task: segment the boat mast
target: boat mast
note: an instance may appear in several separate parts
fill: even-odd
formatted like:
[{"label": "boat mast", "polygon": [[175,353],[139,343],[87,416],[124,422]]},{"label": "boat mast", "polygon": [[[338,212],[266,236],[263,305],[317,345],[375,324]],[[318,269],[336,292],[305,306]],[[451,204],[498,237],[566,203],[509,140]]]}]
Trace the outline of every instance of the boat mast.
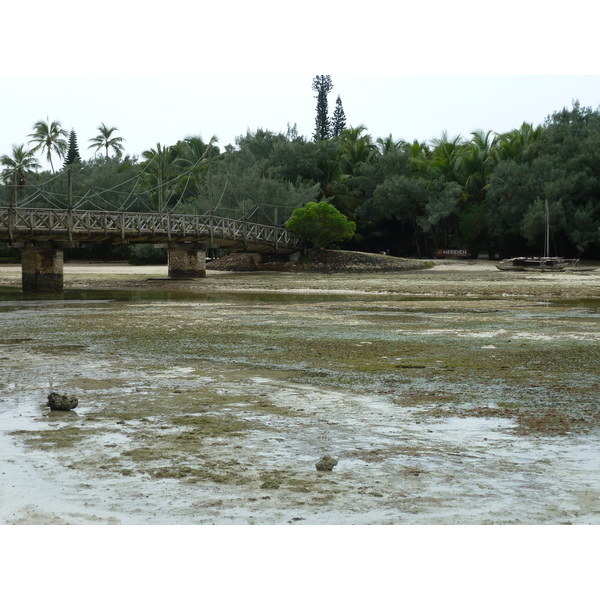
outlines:
[{"label": "boat mast", "polygon": [[547,257],[550,255],[549,250],[549,213],[548,202],[546,198],[545,203],[545,235],[544,252],[544,256]]}]

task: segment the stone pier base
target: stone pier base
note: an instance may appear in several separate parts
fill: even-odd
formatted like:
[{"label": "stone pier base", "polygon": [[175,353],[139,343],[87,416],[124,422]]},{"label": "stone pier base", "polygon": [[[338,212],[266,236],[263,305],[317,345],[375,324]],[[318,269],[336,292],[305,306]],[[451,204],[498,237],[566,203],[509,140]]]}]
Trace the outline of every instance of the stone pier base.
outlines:
[{"label": "stone pier base", "polygon": [[195,244],[169,244],[168,253],[168,276],[173,279],[192,278],[202,278],[206,277],[206,251]]},{"label": "stone pier base", "polygon": [[38,292],[42,293],[51,292],[59,292],[63,290],[63,250],[40,247],[27,247],[22,250],[22,288],[24,292]]}]

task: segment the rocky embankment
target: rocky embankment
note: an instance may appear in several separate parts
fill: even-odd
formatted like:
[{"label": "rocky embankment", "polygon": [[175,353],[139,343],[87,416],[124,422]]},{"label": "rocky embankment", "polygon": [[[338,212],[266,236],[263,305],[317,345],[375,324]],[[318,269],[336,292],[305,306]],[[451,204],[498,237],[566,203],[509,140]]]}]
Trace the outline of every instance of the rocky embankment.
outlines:
[{"label": "rocky embankment", "polygon": [[334,250],[317,250],[305,256],[294,256],[295,260],[286,261],[263,259],[258,254],[234,253],[212,261],[207,266],[208,270],[227,271],[266,271],[264,270],[304,273],[363,273],[394,272],[425,269],[432,266],[431,261],[402,258],[379,254]]}]

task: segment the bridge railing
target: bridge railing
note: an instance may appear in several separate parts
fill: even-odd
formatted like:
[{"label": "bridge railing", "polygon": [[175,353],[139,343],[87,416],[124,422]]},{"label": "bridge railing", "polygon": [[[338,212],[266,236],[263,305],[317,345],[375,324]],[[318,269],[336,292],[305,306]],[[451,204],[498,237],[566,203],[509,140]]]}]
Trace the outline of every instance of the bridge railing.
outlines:
[{"label": "bridge railing", "polygon": [[144,213],[49,209],[29,209],[9,207],[0,209],[0,239],[9,240],[45,239],[91,241],[102,239],[117,241],[162,241],[166,240],[207,241],[226,240],[242,244],[258,244],[285,249],[300,248],[303,244],[301,238],[282,227],[270,226],[211,215],[188,215],[165,213]]}]

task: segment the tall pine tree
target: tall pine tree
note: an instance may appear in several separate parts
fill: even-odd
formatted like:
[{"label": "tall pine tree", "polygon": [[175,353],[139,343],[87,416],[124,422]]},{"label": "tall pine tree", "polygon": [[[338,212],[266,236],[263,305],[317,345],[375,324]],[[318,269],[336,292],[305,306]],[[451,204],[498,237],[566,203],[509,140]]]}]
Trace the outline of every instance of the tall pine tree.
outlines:
[{"label": "tall pine tree", "polygon": [[82,161],[78,148],[77,137],[74,129],[71,129],[70,136],[69,136],[67,153],[64,161],[63,168],[64,168],[75,163],[81,163]]},{"label": "tall pine tree", "polygon": [[316,141],[329,138],[331,133],[331,129],[330,120],[328,114],[328,99],[327,97],[333,86],[332,80],[330,75],[318,75],[313,78],[312,90],[318,93],[316,97],[317,101],[315,127],[314,138]]},{"label": "tall pine tree", "polygon": [[338,137],[346,127],[346,119],[340,96],[338,95],[336,102],[336,106],[334,110],[333,117],[332,127],[331,132],[333,137]]}]

